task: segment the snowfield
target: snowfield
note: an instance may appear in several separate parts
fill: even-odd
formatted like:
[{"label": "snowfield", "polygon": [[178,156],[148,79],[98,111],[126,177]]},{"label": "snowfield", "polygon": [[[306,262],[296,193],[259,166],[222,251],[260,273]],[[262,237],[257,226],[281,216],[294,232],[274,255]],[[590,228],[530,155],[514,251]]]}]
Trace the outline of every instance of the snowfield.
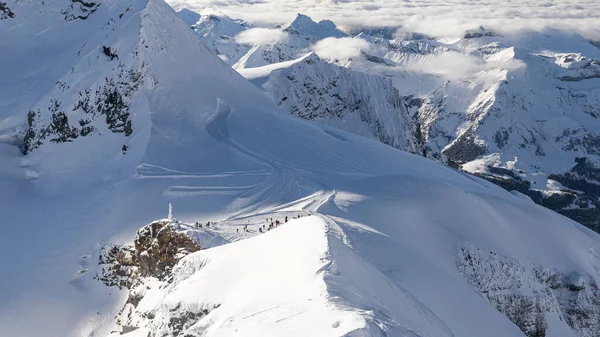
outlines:
[{"label": "snowfield", "polygon": [[[291,23],[270,29],[252,28],[235,35],[243,21],[204,15],[192,27],[206,27],[198,36],[218,55],[226,59],[241,74],[267,93],[275,103],[289,113],[311,121],[377,140],[402,150],[416,153],[489,180],[510,191],[515,190],[528,196],[537,203],[569,217],[596,231],[600,231],[600,160],[598,156],[600,137],[600,99],[598,88],[600,50],[597,42],[571,32],[552,29],[505,31],[481,27],[464,31],[453,37],[429,36],[412,32],[395,35],[396,28],[357,29],[352,37],[340,32],[331,21],[317,22],[299,13]],[[268,31],[272,41],[238,38],[257,29]],[[563,187],[549,194],[551,181],[559,182]],[[233,55],[230,50],[248,50],[244,55]],[[179,13],[185,19],[190,10]]]},{"label": "snowfield", "polygon": [[[85,2],[43,1],[8,1],[14,17],[0,20],[1,63],[11,65],[0,81],[0,208],[4,225],[0,241],[0,336],[9,336],[223,336],[482,336],[596,336],[599,329],[600,236],[575,222],[483,180],[398,149],[332,127],[309,122],[282,112],[267,95],[211,52],[163,0],[102,1],[92,10]],[[108,287],[97,280],[101,254],[106,244],[132,244],[139,228],[166,215],[168,203],[173,203],[176,229],[195,239],[204,249],[182,256],[165,278],[144,277],[131,289]],[[257,231],[272,218],[285,223],[265,233]],[[197,221],[212,226],[191,229]]]}]

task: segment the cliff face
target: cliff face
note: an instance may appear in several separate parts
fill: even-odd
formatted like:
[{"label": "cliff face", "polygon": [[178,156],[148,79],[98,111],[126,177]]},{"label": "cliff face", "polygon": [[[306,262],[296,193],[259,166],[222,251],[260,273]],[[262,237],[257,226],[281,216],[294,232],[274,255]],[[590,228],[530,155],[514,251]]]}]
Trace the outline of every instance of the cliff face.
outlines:
[{"label": "cliff face", "polygon": [[358,72],[326,62],[312,54],[287,68],[274,71],[264,86],[278,105],[282,107],[291,114],[309,120],[314,121],[380,141],[385,144],[411,152],[418,152],[415,137],[416,128],[408,113],[405,102],[390,80],[385,77]]}]

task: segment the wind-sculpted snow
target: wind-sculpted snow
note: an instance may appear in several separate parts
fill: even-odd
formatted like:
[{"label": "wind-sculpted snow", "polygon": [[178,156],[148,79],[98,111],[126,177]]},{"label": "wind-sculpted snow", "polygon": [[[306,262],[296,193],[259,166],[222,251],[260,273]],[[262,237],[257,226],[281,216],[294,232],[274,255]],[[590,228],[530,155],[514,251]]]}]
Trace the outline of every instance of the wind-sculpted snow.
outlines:
[{"label": "wind-sculpted snow", "polygon": [[[10,64],[1,80],[0,206],[5,227],[0,238],[0,290],[0,335],[13,336],[152,336],[227,336],[237,332],[246,336],[282,335],[381,336],[523,336],[523,331],[489,301],[456,267],[461,247],[474,247],[493,252],[523,266],[533,265],[558,271],[552,275],[576,275],[568,285],[591,287],[600,281],[598,264],[600,237],[583,226],[486,181],[355,134],[303,120],[278,109],[268,96],[212,53],[168,5],[159,0],[104,1],[84,20],[66,20],[61,11],[71,4],[48,0],[43,3],[19,1],[8,4],[17,16],[0,22],[2,64]],[[56,98],[66,110],[77,103],[81,89],[100,85],[114,77],[120,63],[130,70],[144,63],[144,80],[127,102],[132,132],[113,132],[102,111],[113,111],[90,95],[89,106],[98,113],[92,123],[98,132],[52,143],[53,132],[26,156],[19,147],[28,128],[28,111]],[[119,277],[111,288],[93,278],[111,260],[100,260],[103,248],[131,244],[138,229],[165,216],[171,202],[174,216],[188,237],[169,241],[165,267],[157,275],[143,273],[143,286],[134,287]],[[549,335],[582,335],[587,321],[577,315],[564,315],[572,324],[551,324],[552,313],[546,313]],[[138,257],[150,266],[163,255],[141,249]],[[559,307],[576,310],[595,297],[586,292],[586,299],[566,302]],[[582,176],[595,173],[586,161],[572,172]],[[496,260],[481,259],[488,267],[477,268],[476,273],[493,272]],[[133,271],[128,254],[124,254],[122,275]],[[374,64],[365,57],[350,62],[365,67]],[[51,121],[49,111],[40,111],[42,121]],[[189,237],[205,249],[180,257],[196,249]],[[175,250],[178,242],[194,249]],[[113,128],[122,130],[118,117]],[[36,39],[36,44],[17,43]],[[79,116],[81,111],[63,111]]]}]

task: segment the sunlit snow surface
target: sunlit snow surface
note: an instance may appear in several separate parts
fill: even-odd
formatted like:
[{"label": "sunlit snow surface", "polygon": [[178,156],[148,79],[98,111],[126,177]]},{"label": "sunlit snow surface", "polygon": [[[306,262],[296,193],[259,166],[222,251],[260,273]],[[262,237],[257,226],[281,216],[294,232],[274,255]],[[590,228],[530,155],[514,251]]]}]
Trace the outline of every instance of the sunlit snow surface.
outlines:
[{"label": "sunlit snow surface", "polygon": [[[27,111],[36,104],[45,104],[48,94],[69,106],[75,101],[72,93],[55,91],[59,79],[74,85],[102,81],[113,73],[115,64],[101,54],[102,44],[118,46],[125,65],[146,64],[149,79],[133,101],[134,131],[130,138],[108,133],[79,138],[70,143],[47,143],[25,158],[14,145],[0,144],[0,204],[3,224],[0,239],[0,336],[107,336],[115,329],[114,316],[125,300],[125,293],[79,275],[95,268],[97,250],[103,242],[129,243],[137,228],[167,215],[167,203],[172,202],[176,218],[188,222],[272,217],[287,211],[313,213],[260,236],[191,254],[180,264],[175,283],[149,299],[147,305],[215,303],[222,305],[208,316],[207,336],[307,336],[341,336],[351,331],[357,336],[429,336],[522,336],[520,331],[473,290],[455,268],[460,246],[471,245],[514,258],[522,264],[534,263],[598,281],[600,237],[576,223],[487,183],[427,160],[357,136],[308,123],[277,111],[266,95],[209,52],[167,5],[157,0],[126,2],[107,1],[85,22],[55,24],[59,11],[46,11],[35,3],[21,3],[14,6],[22,26],[0,22],[0,50],[11,50],[1,57],[12,65],[0,83],[1,129],[8,134],[13,124],[25,123]],[[35,53],[30,45],[17,42],[35,38],[49,43],[44,53]],[[129,4],[132,8],[121,22],[116,19]],[[130,144],[126,155],[121,152],[123,140]],[[109,18],[116,20],[106,31],[102,30]],[[59,6],[59,2],[46,0],[47,6]],[[147,326],[130,336],[143,335]],[[72,40],[60,45],[66,35]],[[80,47],[87,53],[77,56]]]}]

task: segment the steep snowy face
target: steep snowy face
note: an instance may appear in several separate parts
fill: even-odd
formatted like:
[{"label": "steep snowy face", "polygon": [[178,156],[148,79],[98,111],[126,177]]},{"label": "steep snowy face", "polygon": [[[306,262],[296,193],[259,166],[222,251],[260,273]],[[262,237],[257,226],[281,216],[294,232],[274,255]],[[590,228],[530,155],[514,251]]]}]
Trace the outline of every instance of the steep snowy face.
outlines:
[{"label": "steep snowy face", "polygon": [[[234,20],[228,17],[220,17],[212,15],[207,15],[201,16],[194,12],[184,9],[177,14],[197,33],[208,48],[228,64],[232,65],[250,50],[251,46],[240,44],[235,41],[235,37],[242,32],[252,27],[251,25],[239,20]],[[191,19],[186,20],[190,15],[194,15],[195,20],[193,23]]]},{"label": "steep snowy face", "polygon": [[[328,20],[323,20],[317,23],[307,16],[299,13],[294,20],[286,25],[271,29],[280,37],[267,43],[241,40],[235,39],[238,35],[248,29],[257,28],[240,20],[234,20],[230,18],[211,15],[202,16],[199,21],[191,25],[192,29],[197,32],[208,48],[236,69],[253,68],[281,62],[294,60],[310,51],[310,47],[320,40],[330,37],[339,38],[348,36],[337,28],[334,23]],[[191,11],[182,9],[181,14],[187,21]]]},{"label": "steep snowy face", "polygon": [[[195,40],[195,34],[175,17],[160,18],[163,11],[173,11],[161,1],[137,1],[96,3],[49,1],[40,4],[32,2],[17,2],[10,8],[20,15],[2,22],[5,50],[11,50],[3,55],[7,63],[14,65],[3,78],[2,139],[21,147],[33,177],[68,170],[83,168],[110,171],[113,177],[130,174],[143,157],[153,152],[147,145],[154,144],[151,133],[160,130],[164,136],[176,131],[178,138],[170,138],[175,147],[193,143],[196,137],[193,130],[208,111],[198,111],[195,115],[170,104],[183,93],[164,94],[171,90],[183,87],[192,81],[213,84],[202,89],[205,95],[185,98],[180,104],[190,107],[205,101],[202,106],[216,106],[216,95],[210,95],[211,91],[233,78],[252,89],[240,76],[231,76],[222,79],[198,69],[194,64],[201,63],[228,75],[236,74],[219,60],[214,58],[204,45]],[[164,68],[167,57],[177,60],[183,65],[177,69]],[[179,117],[187,120],[187,130],[175,131],[180,122]],[[35,35],[40,42],[35,44],[20,44],[16,41],[31,41]],[[88,152],[88,159],[83,161],[74,154]],[[174,25],[174,31],[163,31],[163,25]],[[31,70],[24,73],[18,68]],[[44,53],[36,52],[41,47]],[[161,147],[170,142],[161,142]],[[165,118],[174,119],[166,123]]]},{"label": "steep snowy face", "polygon": [[[352,94],[371,91],[369,81],[352,81],[350,77],[361,78],[367,73],[389,77],[401,96],[402,105],[409,111],[400,118],[382,118],[381,114],[391,116],[383,107],[374,107],[369,100],[363,100],[352,109],[382,113],[376,117],[362,117],[360,121],[368,124],[367,130],[352,119],[356,114],[345,114],[332,124],[331,119],[320,117],[319,121],[362,135],[373,136],[387,144],[424,155],[438,161],[484,177],[510,190],[517,190],[530,196],[535,201],[598,230],[598,177],[598,147],[600,143],[598,114],[599,96],[597,88],[599,49],[580,36],[554,30],[543,32],[524,32],[503,36],[480,26],[455,39],[436,39],[411,33],[403,39],[388,39],[390,34],[368,35],[372,31],[359,32],[354,38],[365,43],[353,43],[360,51],[349,58],[344,49],[340,49],[338,58],[329,51],[325,61],[347,68],[352,75],[341,78],[335,84],[350,82],[346,87],[365,86]],[[322,27],[305,16],[300,15],[285,28],[288,43],[296,36],[306,36],[303,42],[286,44],[300,46],[292,51],[280,43],[270,46],[255,45],[234,67],[261,87],[266,81],[266,74],[270,74],[268,90],[275,102],[294,114],[311,120],[339,110],[327,105],[338,103],[324,98],[333,96],[338,88],[328,87],[324,78],[330,71],[311,73],[318,68],[305,62],[292,62],[325,38],[344,36]],[[280,75],[294,72],[294,79]],[[349,44],[343,43],[338,48],[347,48]],[[243,68],[258,67],[250,72]],[[340,99],[341,107],[348,105]]]},{"label": "steep snowy face", "polygon": [[[32,178],[44,172],[51,173],[68,168],[121,165],[132,142],[148,131],[148,114],[139,113],[147,103],[143,94],[152,86],[151,75],[147,70],[148,60],[142,40],[140,13],[146,5],[144,1],[104,2],[64,1],[17,1],[7,3],[15,14],[14,18],[0,22],[2,36],[3,63],[12,65],[2,78],[2,138],[10,143],[19,145],[24,153],[29,155],[27,160],[32,169]],[[89,146],[94,155],[84,162],[69,155]],[[147,44],[149,49],[156,46]]]},{"label": "steep snowy face", "polygon": [[[455,131],[455,138],[441,151],[452,161],[463,164],[463,168],[472,172],[498,176],[495,181],[511,189],[516,189],[531,196],[535,200],[598,230],[598,194],[594,192],[598,187],[599,146],[600,142],[598,108],[600,94],[595,83],[599,51],[577,35],[571,41],[573,48],[581,53],[565,53],[557,47],[541,46],[535,43],[540,36],[533,36],[528,46],[504,47],[485,45],[477,48],[488,64],[500,61],[507,65],[505,69],[495,69],[496,74],[485,74],[489,78],[498,75],[495,82],[479,92],[467,108],[465,117]],[[562,183],[563,187],[558,189],[556,182]]]},{"label": "steep snowy face", "polygon": [[357,72],[324,61],[314,54],[310,55],[284,69],[273,71],[264,86],[276,103],[293,115],[380,141],[385,144],[411,152],[419,151],[414,143],[416,128],[409,116],[404,101],[390,79],[380,76]]}]

